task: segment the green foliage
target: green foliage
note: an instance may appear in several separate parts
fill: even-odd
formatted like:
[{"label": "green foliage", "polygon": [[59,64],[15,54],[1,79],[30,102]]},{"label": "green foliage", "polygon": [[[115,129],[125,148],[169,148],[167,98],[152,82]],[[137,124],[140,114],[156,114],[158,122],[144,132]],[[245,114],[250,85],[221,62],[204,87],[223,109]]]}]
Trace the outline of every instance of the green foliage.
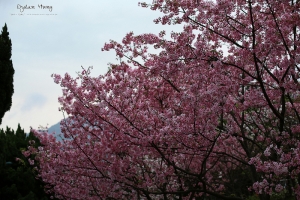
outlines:
[{"label": "green foliage", "polygon": [[[32,166],[29,165],[27,158],[22,154],[22,150],[24,150],[29,146],[28,142],[31,140],[35,141],[36,146],[39,146],[40,144],[39,140],[31,133],[27,136],[19,124],[17,130],[15,131],[7,127],[5,131],[2,128],[0,131],[0,193],[0,199],[7,199],[11,200],[15,199],[22,200],[47,200],[51,196],[44,192],[44,185],[41,181],[36,179],[35,171]],[[20,159],[20,161],[16,161],[16,157]]]},{"label": "green foliage", "polygon": [[12,103],[12,96],[14,92],[13,81],[14,70],[11,58],[12,45],[11,41],[9,37],[9,33],[7,30],[7,25],[5,24],[0,35],[0,124],[1,124],[4,114],[9,110],[10,110]]},{"label": "green foliage", "polygon": [[259,196],[258,195],[254,195],[249,197],[245,200],[259,200]]}]

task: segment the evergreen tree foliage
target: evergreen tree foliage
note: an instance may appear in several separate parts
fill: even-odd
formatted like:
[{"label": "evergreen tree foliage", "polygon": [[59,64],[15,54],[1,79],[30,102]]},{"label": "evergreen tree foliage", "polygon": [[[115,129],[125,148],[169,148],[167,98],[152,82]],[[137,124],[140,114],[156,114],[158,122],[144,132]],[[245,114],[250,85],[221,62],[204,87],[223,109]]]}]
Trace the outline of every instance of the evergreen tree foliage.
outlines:
[{"label": "evergreen tree foliage", "polygon": [[14,70],[11,58],[12,45],[11,40],[9,37],[9,32],[7,31],[7,27],[6,23],[2,29],[2,31],[0,37],[0,124],[1,124],[4,113],[10,110],[12,103],[12,96],[14,92],[13,81]]},{"label": "evergreen tree foliage", "polygon": [[19,124],[17,130],[15,131],[7,127],[6,130],[1,129],[0,132],[0,195],[0,199],[11,200],[15,199],[18,200],[44,200],[49,199],[49,195],[44,192],[44,184],[40,180],[36,179],[36,171],[29,163],[22,153],[28,146],[30,141],[34,141],[36,148],[40,145],[39,141],[32,133],[26,134]]}]

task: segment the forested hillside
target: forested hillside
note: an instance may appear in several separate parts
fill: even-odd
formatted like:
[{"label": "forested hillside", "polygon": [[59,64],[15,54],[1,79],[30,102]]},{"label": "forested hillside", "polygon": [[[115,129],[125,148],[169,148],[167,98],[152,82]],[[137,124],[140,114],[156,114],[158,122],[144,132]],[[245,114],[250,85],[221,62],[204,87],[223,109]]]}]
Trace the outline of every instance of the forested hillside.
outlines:
[{"label": "forested hillside", "polygon": [[35,178],[36,172],[34,168],[28,164],[28,159],[22,154],[22,150],[26,149],[29,145],[29,141],[35,141],[35,147],[39,146],[39,141],[32,133],[26,134],[19,124],[16,132],[12,129],[7,127],[6,130],[1,129],[0,132],[0,198],[2,200],[44,200],[49,199],[50,195],[47,195],[44,191],[43,187],[43,183]]}]

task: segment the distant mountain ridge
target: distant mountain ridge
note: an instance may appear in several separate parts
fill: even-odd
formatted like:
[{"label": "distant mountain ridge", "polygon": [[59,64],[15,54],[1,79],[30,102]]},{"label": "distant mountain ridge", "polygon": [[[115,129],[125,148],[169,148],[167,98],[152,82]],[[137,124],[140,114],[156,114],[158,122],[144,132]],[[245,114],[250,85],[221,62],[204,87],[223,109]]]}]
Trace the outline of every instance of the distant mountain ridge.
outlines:
[{"label": "distant mountain ridge", "polygon": [[55,138],[59,141],[62,141],[62,134],[60,126],[60,120],[59,122],[55,124],[48,128],[48,133],[51,134],[54,132],[55,134],[54,133]]}]

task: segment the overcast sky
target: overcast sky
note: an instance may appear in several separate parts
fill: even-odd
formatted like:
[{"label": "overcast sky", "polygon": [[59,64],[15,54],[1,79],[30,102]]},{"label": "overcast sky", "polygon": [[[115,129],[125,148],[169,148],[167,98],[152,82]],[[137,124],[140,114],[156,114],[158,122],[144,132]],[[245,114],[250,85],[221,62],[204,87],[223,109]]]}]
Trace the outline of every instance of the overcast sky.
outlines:
[{"label": "overcast sky", "polygon": [[[58,122],[63,118],[62,113],[58,111],[59,105],[57,99],[61,94],[61,88],[52,81],[51,74],[55,73],[63,75],[67,72],[74,76],[81,70],[81,66],[86,67],[93,66],[92,76],[103,74],[107,71],[109,62],[116,62],[115,52],[102,52],[101,49],[105,43],[112,39],[120,42],[127,32],[133,31],[135,34],[146,33],[157,33],[162,30],[171,30],[171,27],[153,24],[153,19],[161,15],[161,13],[144,8],[138,6],[138,0],[42,0],[0,0],[0,22],[1,30],[6,22],[12,43],[12,56],[13,66],[15,70],[14,81],[14,89],[13,102],[11,110],[5,114],[2,124],[0,128],[10,127],[16,130],[18,122],[28,132],[30,127],[37,128],[40,126],[50,126]],[[38,5],[49,6],[42,10]],[[34,6],[34,9],[21,9],[27,7]],[[145,1],[152,3],[152,0]]]}]

